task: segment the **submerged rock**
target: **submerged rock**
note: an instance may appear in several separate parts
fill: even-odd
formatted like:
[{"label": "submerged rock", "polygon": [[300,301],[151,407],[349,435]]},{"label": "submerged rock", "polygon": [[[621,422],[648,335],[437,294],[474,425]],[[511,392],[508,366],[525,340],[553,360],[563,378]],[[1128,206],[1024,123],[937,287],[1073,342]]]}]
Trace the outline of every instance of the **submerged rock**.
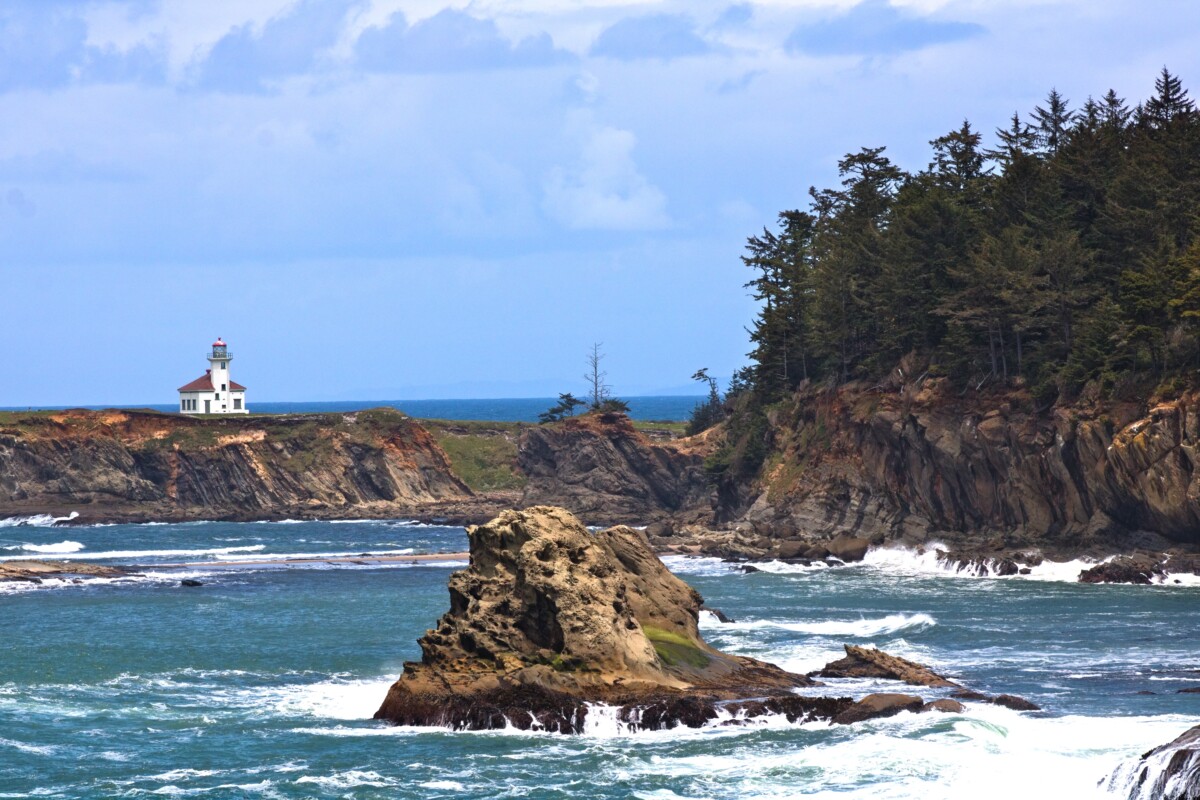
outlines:
[{"label": "submerged rock", "polygon": [[420,641],[422,661],[407,664],[375,716],[398,724],[447,726],[458,729],[534,728],[563,733],[579,733],[596,704],[614,707],[617,720],[634,730],[703,725],[731,715],[741,719],[778,710],[798,718],[832,718],[853,704],[849,698],[798,698],[790,692],[794,687],[815,685],[811,679],[756,660],[722,653],[705,644],[697,629],[701,595],[667,570],[639,532],[625,526],[591,533],[567,510],[538,506],[524,511],[506,511],[486,525],[469,529],[470,568],[450,576],[450,609]]},{"label": "submerged rock", "polygon": [[867,678],[896,680],[913,685],[936,687],[961,688],[959,684],[936,673],[924,665],[891,655],[881,650],[851,645],[844,645],[846,656],[838,661],[831,662],[819,671],[810,673],[810,677],[841,678]]},{"label": "submerged rock", "polygon": [[1101,785],[1116,796],[1134,800],[1194,800],[1200,797],[1200,725],[1189,730],[1168,744],[1156,748],[1118,767]]}]

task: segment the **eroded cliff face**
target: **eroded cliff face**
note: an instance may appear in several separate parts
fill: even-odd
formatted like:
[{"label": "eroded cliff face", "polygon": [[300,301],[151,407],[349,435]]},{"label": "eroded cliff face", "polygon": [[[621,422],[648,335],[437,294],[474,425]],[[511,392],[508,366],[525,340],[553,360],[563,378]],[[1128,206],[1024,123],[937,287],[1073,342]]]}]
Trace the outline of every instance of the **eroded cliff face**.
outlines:
[{"label": "eroded cliff face", "polygon": [[710,447],[703,441],[654,442],[634,428],[626,416],[619,414],[589,414],[549,425],[531,426],[521,433],[517,462],[527,481],[520,504],[562,506],[589,522],[597,524],[642,523],[664,516],[708,518],[711,514],[713,491],[704,473],[704,458]]},{"label": "eroded cliff face", "polygon": [[771,454],[755,484],[725,489],[721,512],[727,520],[745,520],[754,530],[778,537],[823,538],[848,531],[877,542],[900,539],[916,544],[934,537],[965,538],[996,547],[1042,546],[1072,551],[1163,544],[1156,534],[1176,543],[1200,544],[1200,410],[1197,395],[1188,395],[1149,408],[1127,405],[1058,408],[1038,414],[1031,399],[1021,393],[964,400],[936,381],[892,390],[862,387],[802,392],[770,415]]},{"label": "eroded cliff face", "polygon": [[74,411],[4,415],[0,423],[0,516],[78,511],[81,521],[204,518],[256,519],[291,516],[384,516],[401,514],[416,507],[470,498],[471,492],[453,473],[445,453],[419,424],[390,409],[377,409],[358,413],[199,419],[139,411]]}]

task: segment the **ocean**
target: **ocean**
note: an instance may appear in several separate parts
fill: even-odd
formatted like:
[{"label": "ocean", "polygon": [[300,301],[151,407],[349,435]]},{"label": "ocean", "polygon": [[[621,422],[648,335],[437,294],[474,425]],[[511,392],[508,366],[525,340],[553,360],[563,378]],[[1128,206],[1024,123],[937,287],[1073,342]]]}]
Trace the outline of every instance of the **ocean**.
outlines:
[{"label": "ocean", "polygon": [[[447,560],[388,566],[321,563],[280,567],[247,563],[271,557],[454,552],[466,548],[465,530],[399,521],[157,524],[51,528],[48,517],[0,521],[0,558],[62,557],[142,566],[143,576],[84,583],[0,584],[4,644],[0,661],[0,797],[385,798],[739,798],[1113,798],[1099,784],[1118,764],[1200,723],[1200,695],[1175,692],[1199,685],[1200,587],[1174,584],[1146,587],[1076,584],[1079,564],[1041,568],[1029,576],[978,579],[945,572],[931,559],[903,550],[874,550],[863,564],[834,568],[770,564],[750,575],[716,559],[667,557],[669,567],[737,622],[725,625],[705,614],[701,631],[716,647],[808,672],[841,655],[843,643],[868,644],[927,664],[982,691],[1020,694],[1045,708],[1036,714],[971,703],[964,714],[912,714],[840,727],[771,720],[761,725],[630,734],[601,713],[582,737],[510,732],[469,733],[392,727],[369,719],[406,661],[420,657],[416,640],[448,608],[447,577],[463,563]],[[935,690],[833,680],[824,693],[855,694],[890,689],[936,696]],[[204,583],[193,589],[179,585],[184,576]]]},{"label": "ocean", "polygon": [[[303,402],[249,402],[250,413],[273,414],[347,412],[379,407],[393,407],[419,419],[473,420],[509,422],[538,422],[538,416],[556,404],[558,398],[499,398],[495,399],[448,399]],[[651,421],[686,421],[695,407],[707,398],[700,396],[641,396],[624,398],[629,405],[631,419]],[[178,405],[151,404],[139,406],[122,406],[128,408],[150,409],[170,413],[178,411]],[[0,407],[0,411],[25,411],[25,407]],[[50,409],[59,410],[67,407],[38,407],[34,410]],[[83,408],[102,409],[110,406],[78,406]]]}]

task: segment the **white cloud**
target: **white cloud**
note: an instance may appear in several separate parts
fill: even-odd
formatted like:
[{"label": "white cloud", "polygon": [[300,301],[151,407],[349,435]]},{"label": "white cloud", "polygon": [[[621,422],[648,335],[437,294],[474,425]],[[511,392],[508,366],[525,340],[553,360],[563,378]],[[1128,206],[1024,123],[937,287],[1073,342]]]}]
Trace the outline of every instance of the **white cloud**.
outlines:
[{"label": "white cloud", "polygon": [[640,172],[633,158],[636,137],[632,132],[614,127],[597,125],[589,114],[581,113],[571,121],[580,143],[579,160],[568,168],[557,167],[552,170],[545,184],[544,208],[548,215],[572,229],[628,230],[648,230],[670,226],[666,196]]}]

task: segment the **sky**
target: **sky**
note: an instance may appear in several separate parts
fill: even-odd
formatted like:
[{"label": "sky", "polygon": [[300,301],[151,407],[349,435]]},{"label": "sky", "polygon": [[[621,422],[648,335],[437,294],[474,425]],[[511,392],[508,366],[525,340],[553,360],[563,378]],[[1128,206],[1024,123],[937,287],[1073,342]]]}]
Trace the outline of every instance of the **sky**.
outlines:
[{"label": "sky", "polygon": [[541,396],[583,391],[587,352],[600,342],[609,384],[617,395],[686,393],[698,367],[725,378],[744,365],[755,302],[744,287],[751,274],[739,259],[746,241],[787,209],[807,206],[807,189],[834,185],[842,154],[877,145],[906,170],[926,167],[930,141],[968,120],[987,133],[1032,110],[1053,86],[1077,105],[1112,88],[1134,103],[1148,96],[1163,65],[1200,87],[1200,4],[1184,0],[767,0],[756,2],[576,0],[5,0],[0,5],[0,335],[10,344],[0,374],[0,406],[174,403],[176,388],[202,374],[209,345],[219,335],[231,344],[233,378],[249,387],[247,402]]}]

